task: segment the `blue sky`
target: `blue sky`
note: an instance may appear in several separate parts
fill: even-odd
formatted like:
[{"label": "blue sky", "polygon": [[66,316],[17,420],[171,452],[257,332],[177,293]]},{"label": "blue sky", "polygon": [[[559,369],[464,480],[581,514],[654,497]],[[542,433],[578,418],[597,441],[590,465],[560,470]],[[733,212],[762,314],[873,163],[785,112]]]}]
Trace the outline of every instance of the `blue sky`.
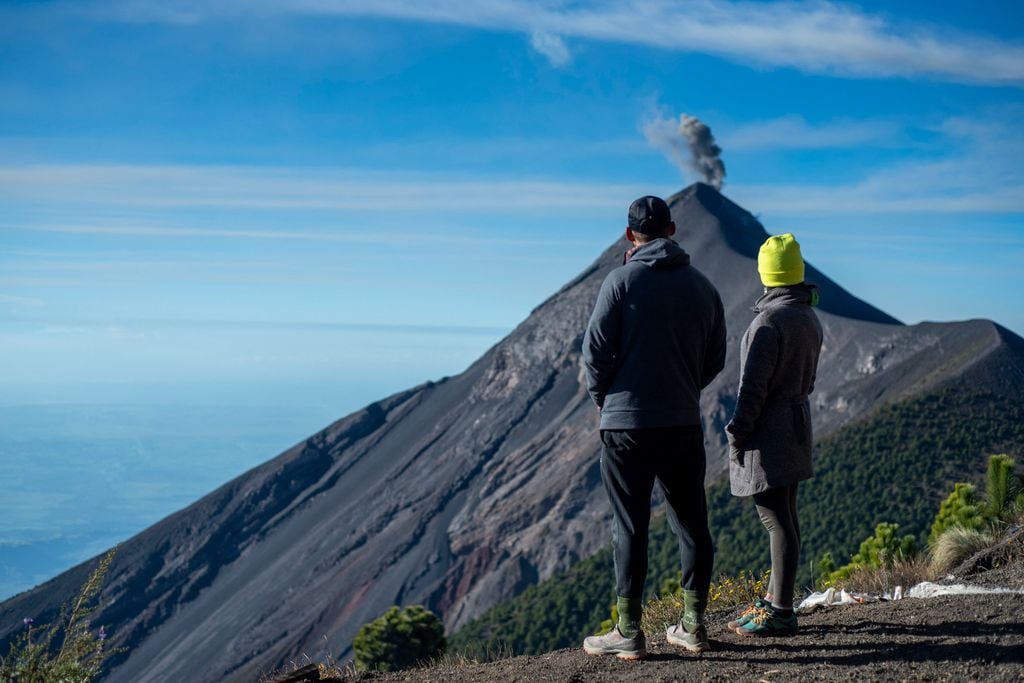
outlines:
[{"label": "blue sky", "polygon": [[253,402],[265,393],[297,401],[315,390],[346,411],[390,391],[461,370],[618,237],[630,199],[649,192],[667,194],[696,179],[665,150],[657,135],[686,111],[709,123],[723,149],[727,195],[760,216],[770,232],[796,232],[807,258],[857,294],[907,322],[988,317],[1024,334],[1024,136],[1024,25],[1021,4],[1004,2],[568,2],[434,2],[311,0],[208,2],[83,2],[7,2],[0,6],[0,381],[6,403],[92,400]]},{"label": "blue sky", "polygon": [[1024,334],[1024,97],[1024,4],[1012,2],[756,2],[637,0],[614,2],[251,0],[167,1],[0,1],[0,482],[0,600],[108,547],[331,421],[383,395],[462,370],[619,237],[630,200],[645,193],[670,194],[697,179],[670,151],[676,121],[685,112],[706,121],[724,150],[727,195],[758,215],[771,233],[796,232],[807,258],[851,291],[908,323],[986,317]]}]

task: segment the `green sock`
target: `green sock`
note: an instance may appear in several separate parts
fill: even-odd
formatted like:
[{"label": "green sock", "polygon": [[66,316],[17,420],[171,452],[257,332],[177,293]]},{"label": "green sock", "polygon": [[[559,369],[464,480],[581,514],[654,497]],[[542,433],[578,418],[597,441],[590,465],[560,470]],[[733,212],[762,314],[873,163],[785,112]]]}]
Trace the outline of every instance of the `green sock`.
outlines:
[{"label": "green sock", "polygon": [[703,622],[704,613],[706,609],[708,601],[708,595],[707,591],[683,590],[684,606],[684,612],[682,623],[684,630],[689,633],[694,633]]},{"label": "green sock", "polygon": [[630,638],[636,636],[640,628],[642,613],[642,598],[629,598],[618,596],[616,606],[618,614],[618,627],[623,636]]}]

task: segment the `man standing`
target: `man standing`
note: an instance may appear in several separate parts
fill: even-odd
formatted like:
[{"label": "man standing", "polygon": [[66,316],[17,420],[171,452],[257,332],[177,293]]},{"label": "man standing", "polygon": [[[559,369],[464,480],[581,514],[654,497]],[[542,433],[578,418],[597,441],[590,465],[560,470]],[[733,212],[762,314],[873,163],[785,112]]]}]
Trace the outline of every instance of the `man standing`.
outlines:
[{"label": "man standing", "polygon": [[583,644],[586,653],[638,660],[646,655],[646,640],[640,626],[644,585],[648,563],[647,552],[651,497],[655,479],[663,489],[669,522],[679,541],[685,606],[682,621],[667,630],[667,641],[698,653],[709,648],[703,620],[713,561],[713,547],[708,527],[704,487],[705,455],[699,403],[700,392],[724,368],[725,330],[723,307],[716,288],[690,263],[689,255],[670,238],[677,230],[664,200],[646,195],[630,205],[625,238],[634,245],[625,255],[624,265],[613,270],[604,281],[582,343],[588,389],[601,414],[602,478],[614,512],[613,544],[616,579],[618,623],[608,635],[588,637]]}]

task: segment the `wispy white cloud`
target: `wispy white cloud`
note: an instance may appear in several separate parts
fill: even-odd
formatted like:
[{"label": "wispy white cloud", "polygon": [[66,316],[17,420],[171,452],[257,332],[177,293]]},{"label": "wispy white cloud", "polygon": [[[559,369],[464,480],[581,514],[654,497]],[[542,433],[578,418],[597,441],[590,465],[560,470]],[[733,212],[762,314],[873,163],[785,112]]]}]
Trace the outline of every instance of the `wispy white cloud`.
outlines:
[{"label": "wispy white cloud", "polygon": [[[953,195],[929,188],[903,189],[881,186],[876,182],[884,174],[876,174],[865,181],[846,185],[827,186],[787,185],[734,185],[729,189],[728,196],[755,213],[831,215],[908,214],[947,214],[1024,213],[1024,184],[992,190],[974,189]],[[913,167],[906,167],[909,176],[913,174]]]},{"label": "wispy white cloud", "polygon": [[230,330],[300,330],[328,333],[368,332],[400,335],[411,333],[437,335],[494,336],[508,333],[510,328],[502,326],[444,324],[429,325],[421,324],[393,324],[300,320],[284,320],[220,319],[148,318],[134,317],[114,321],[109,319],[82,317],[55,320],[25,316],[11,320],[20,325],[31,324],[48,335],[61,336],[73,336],[89,333],[96,333],[121,337],[150,335],[165,330],[217,329]]},{"label": "wispy white cloud", "polygon": [[553,37],[532,44],[554,62],[569,58],[562,37],[642,45],[683,52],[704,52],[742,63],[774,67],[791,67],[807,72],[869,78],[922,76],[956,82],[1024,86],[1024,45],[950,29],[943,30],[912,24],[898,24],[880,15],[867,13],[855,5],[824,0],[765,2],[718,0],[604,0],[587,3],[567,3],[556,1],[498,0],[470,3],[453,0],[266,0],[210,2],[197,0],[172,3],[136,0],[94,6],[94,11],[119,20],[171,22],[181,24],[283,14],[330,16],[362,16],[463,25],[490,30],[523,32],[532,36]]},{"label": "wispy white cloud", "polygon": [[4,294],[0,293],[0,303],[11,304],[13,309],[16,310],[23,308],[37,308],[45,305],[45,301],[38,298]]},{"label": "wispy white cloud", "polygon": [[753,121],[731,129],[727,128],[718,136],[727,150],[737,151],[772,149],[838,149],[866,147],[910,146],[904,127],[894,121],[880,120],[839,120],[816,124],[810,124],[800,115],[790,115],[773,119]]},{"label": "wispy white cloud", "polygon": [[[359,170],[225,166],[194,166],[57,164],[0,167],[0,200],[55,199],[85,203],[158,207],[209,207],[275,209],[386,210],[390,212],[444,210],[448,211],[493,210],[508,212],[559,209],[595,209],[621,206],[642,190],[638,185],[593,183],[535,179],[449,180],[430,174],[393,174]],[[262,235],[273,239],[273,232]]]},{"label": "wispy white cloud", "polygon": [[[556,212],[601,216],[620,211],[635,195],[673,190],[670,180],[661,188],[645,183],[623,183],[576,180],[516,178],[469,179],[461,176],[329,168],[235,166],[47,164],[0,166],[0,205],[15,207],[46,201],[49,216],[86,212],[96,216],[95,206],[107,207],[106,214],[124,216],[114,221],[97,218],[82,222],[40,217],[0,225],[0,230],[23,229],[60,233],[159,238],[188,238],[355,243],[364,240],[368,223],[400,226],[404,216],[415,215],[419,226],[428,215],[434,228],[393,231],[402,242],[525,246],[561,243],[556,236],[517,235],[508,231],[455,231],[441,227],[462,211],[494,216],[549,216]],[[888,121],[848,120],[810,124],[796,116],[753,123],[723,135],[726,161],[732,144],[749,150],[764,146],[808,148],[905,145],[911,150],[901,161],[876,168],[853,182],[810,184],[761,184],[730,187],[729,194],[752,210],[812,213],[1024,213],[1024,169],[1018,161],[1024,156],[1024,142],[1017,133],[1022,108],[1005,107],[970,117],[952,117],[929,128],[934,140],[918,149],[909,132]],[[277,227],[254,226],[242,213],[229,219],[234,225],[175,225],[163,209],[217,207],[229,212],[236,209],[325,210],[329,220],[317,219],[315,228],[283,218]],[[131,214],[149,217],[131,224]]]},{"label": "wispy white cloud", "polygon": [[[0,224],[0,229],[87,235],[103,235],[150,238],[220,239],[243,240],[312,242],[352,244],[365,244],[367,239],[365,230],[352,229],[347,232],[337,232],[277,229],[229,229],[148,225],[82,224],[21,223],[17,224]],[[500,235],[472,236],[453,232],[409,232],[394,231],[388,233],[389,238],[404,244],[450,246],[498,246],[543,247],[564,246],[575,243],[570,239],[540,238],[518,238]],[[68,265],[67,269],[94,267],[95,263],[88,264]]]},{"label": "wispy white cloud", "polygon": [[[828,215],[903,214],[1024,213],[1024,170],[1019,161],[1024,155],[1024,140],[1017,133],[1024,107],[1006,106],[980,113],[977,117],[954,117],[933,125],[902,127],[893,121],[843,120],[810,125],[800,117],[790,116],[749,124],[725,133],[722,137],[726,161],[730,150],[841,149],[855,147],[903,147],[908,151],[900,159],[866,171],[860,178],[846,182],[815,181],[803,183],[749,183],[729,186],[728,195],[755,212]],[[658,134],[676,122],[661,113],[643,126],[650,145],[665,151]],[[932,138],[928,143],[917,140],[923,132]]]},{"label": "wispy white cloud", "polygon": [[42,277],[24,277],[0,276],[0,286],[17,287],[58,287],[73,286],[81,284],[80,281],[62,278]]},{"label": "wispy white cloud", "polygon": [[547,58],[550,63],[554,66],[559,67],[565,66],[570,60],[570,53],[564,41],[557,35],[544,32],[534,32],[531,36],[531,46],[538,52]]},{"label": "wispy white cloud", "polygon": [[932,214],[997,213],[1024,214],[1024,170],[1018,161],[1024,154],[1024,143],[1017,134],[1015,108],[985,119],[951,119],[936,127],[944,136],[942,143],[944,153],[940,157],[912,158],[877,169],[855,182],[831,185],[753,185],[732,188],[732,193],[751,210],[792,214],[811,213],[819,215],[905,213]]}]

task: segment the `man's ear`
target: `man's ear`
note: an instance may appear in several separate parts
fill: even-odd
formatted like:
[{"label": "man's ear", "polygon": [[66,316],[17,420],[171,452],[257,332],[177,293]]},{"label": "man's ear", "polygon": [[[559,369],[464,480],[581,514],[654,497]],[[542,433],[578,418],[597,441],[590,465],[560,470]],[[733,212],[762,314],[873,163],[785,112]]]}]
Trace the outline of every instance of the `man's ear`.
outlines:
[{"label": "man's ear", "polygon": [[676,232],[676,226],[674,222],[670,222],[665,234],[666,237],[672,237]]},{"label": "man's ear", "polygon": [[635,242],[634,232],[628,227],[626,227],[625,232],[625,239],[631,243]]}]

